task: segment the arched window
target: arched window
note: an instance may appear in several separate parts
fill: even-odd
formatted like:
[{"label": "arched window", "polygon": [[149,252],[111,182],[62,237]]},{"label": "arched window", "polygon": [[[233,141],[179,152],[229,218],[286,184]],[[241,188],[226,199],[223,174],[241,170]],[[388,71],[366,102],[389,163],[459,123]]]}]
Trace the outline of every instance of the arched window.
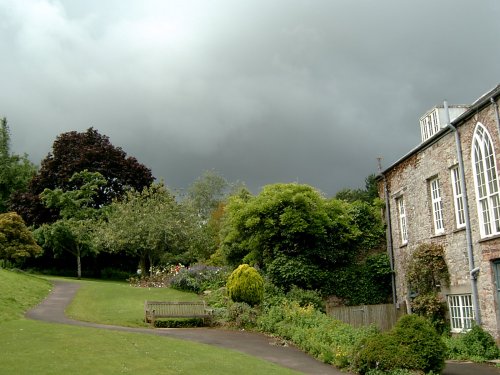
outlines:
[{"label": "arched window", "polygon": [[500,200],[497,173],[495,154],[489,133],[481,123],[478,123],[474,132],[472,150],[472,159],[477,202],[481,236],[485,237],[493,235],[500,234]]}]

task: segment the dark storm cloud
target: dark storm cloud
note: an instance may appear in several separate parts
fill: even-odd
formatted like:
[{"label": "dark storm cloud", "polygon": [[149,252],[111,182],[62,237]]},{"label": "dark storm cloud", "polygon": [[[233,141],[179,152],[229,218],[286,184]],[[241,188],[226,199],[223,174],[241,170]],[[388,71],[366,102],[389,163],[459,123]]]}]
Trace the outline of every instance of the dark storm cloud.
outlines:
[{"label": "dark storm cloud", "polygon": [[469,103],[500,81],[498,37],[500,8],[498,1],[351,1],[311,0],[118,1],[19,1],[0,0],[0,49],[7,52],[0,60],[0,114],[10,120],[14,147],[17,152],[27,152],[36,163],[49,152],[52,141],[61,132],[94,127],[111,138],[112,142],[153,169],[154,174],[176,188],[186,187],[206,169],[216,169],[229,179],[245,181],[254,192],[267,183],[294,181],[311,184],[330,195],[342,188],[362,186],[365,177],[377,169],[377,156],[383,156],[385,164],[391,163],[419,142],[418,118],[431,107],[445,99],[452,103]]}]

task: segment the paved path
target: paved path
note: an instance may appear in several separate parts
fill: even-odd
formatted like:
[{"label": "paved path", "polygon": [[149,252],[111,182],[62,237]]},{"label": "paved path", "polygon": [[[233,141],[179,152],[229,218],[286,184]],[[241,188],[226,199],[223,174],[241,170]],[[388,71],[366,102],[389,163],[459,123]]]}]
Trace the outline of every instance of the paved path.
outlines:
[{"label": "paved path", "polygon": [[[318,361],[294,347],[282,347],[277,340],[258,333],[205,328],[156,329],[123,327],[85,322],[69,319],[64,312],[76,293],[80,285],[75,283],[55,281],[51,294],[39,305],[25,314],[27,318],[49,322],[105,329],[174,337],[231,349],[251,355],[306,374],[322,375],[326,374],[347,375],[333,367]],[[448,362],[442,375],[500,375],[500,369],[488,365],[458,362]]]},{"label": "paved path", "polygon": [[306,374],[325,374],[346,375],[333,367],[317,360],[294,347],[278,345],[279,341],[259,333],[207,328],[153,329],[143,328],[134,328],[99,324],[79,321],[68,318],[64,312],[76,293],[80,285],[75,283],[68,282],[54,281],[54,286],[52,291],[42,303],[26,313],[27,318],[49,322],[105,329],[140,333],[171,337],[189,340],[239,351],[277,364]]}]

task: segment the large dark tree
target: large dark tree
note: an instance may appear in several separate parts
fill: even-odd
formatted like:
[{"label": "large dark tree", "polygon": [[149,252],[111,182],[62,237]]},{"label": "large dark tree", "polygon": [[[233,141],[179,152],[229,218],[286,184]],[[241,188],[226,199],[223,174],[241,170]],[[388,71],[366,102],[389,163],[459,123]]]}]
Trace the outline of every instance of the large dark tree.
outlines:
[{"label": "large dark tree", "polygon": [[133,157],[128,156],[121,148],[113,146],[107,136],[101,134],[93,128],[81,133],[75,131],[64,133],[58,136],[54,142],[52,150],[42,162],[39,171],[30,182],[28,192],[15,195],[11,201],[11,209],[18,212],[29,225],[38,225],[57,220],[58,212],[47,208],[41,203],[39,195],[45,189],[61,189],[66,191],[79,188],[78,181],[70,181],[73,174],[86,170],[90,172],[98,172],[106,179],[107,184],[101,188],[93,200],[93,207],[97,208],[110,203],[115,198],[122,196],[127,189],[132,188],[140,191],[145,187],[150,185],[154,179],[149,168],[140,163]]}]

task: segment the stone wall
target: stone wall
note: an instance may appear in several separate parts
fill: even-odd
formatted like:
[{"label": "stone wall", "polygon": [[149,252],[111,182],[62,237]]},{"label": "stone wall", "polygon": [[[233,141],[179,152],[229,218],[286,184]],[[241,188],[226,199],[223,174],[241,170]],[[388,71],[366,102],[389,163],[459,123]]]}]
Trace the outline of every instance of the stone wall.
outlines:
[{"label": "stone wall", "polygon": [[[419,149],[407,158],[384,172],[390,197],[390,212],[395,263],[397,296],[399,302],[408,301],[408,288],[405,275],[406,265],[412,253],[419,244],[431,242],[442,244],[446,250],[446,260],[450,274],[450,287],[441,289],[443,294],[456,294],[471,293],[471,285],[465,228],[457,229],[455,215],[451,172],[451,168],[458,164],[455,142],[455,133],[448,131],[426,146]],[[478,278],[478,286],[481,314],[484,327],[496,337],[500,338],[498,325],[497,290],[492,261],[500,258],[500,237],[480,239],[479,220],[472,165],[472,138],[478,121],[486,127],[493,141],[496,155],[497,171],[500,172],[500,137],[492,105],[488,105],[458,126],[461,143],[469,208],[475,267],[480,267]],[[435,235],[429,179],[439,178],[443,206],[444,234]],[[401,241],[399,218],[396,200],[402,196],[405,200],[408,234],[408,243],[404,246]],[[383,192],[383,180],[378,188]]]}]

